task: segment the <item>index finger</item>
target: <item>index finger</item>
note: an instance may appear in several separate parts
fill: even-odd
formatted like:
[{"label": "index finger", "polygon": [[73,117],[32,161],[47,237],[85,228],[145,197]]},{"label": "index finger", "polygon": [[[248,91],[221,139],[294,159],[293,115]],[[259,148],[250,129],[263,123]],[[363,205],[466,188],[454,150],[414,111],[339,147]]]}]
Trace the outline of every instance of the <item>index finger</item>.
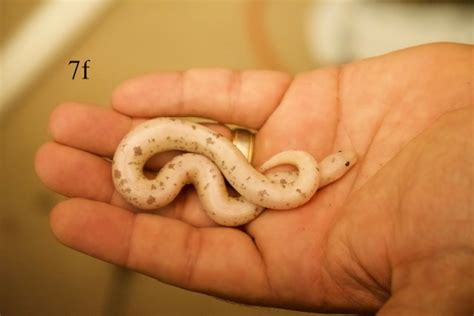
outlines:
[{"label": "index finger", "polygon": [[270,71],[234,71],[226,69],[194,69],[181,72],[166,72],[147,75],[126,81],[115,90],[112,99],[112,105],[118,111],[130,116],[139,117],[178,116],[195,116],[208,118],[223,123],[232,123],[256,129],[260,128],[278,105],[291,82],[291,76],[285,73]]}]

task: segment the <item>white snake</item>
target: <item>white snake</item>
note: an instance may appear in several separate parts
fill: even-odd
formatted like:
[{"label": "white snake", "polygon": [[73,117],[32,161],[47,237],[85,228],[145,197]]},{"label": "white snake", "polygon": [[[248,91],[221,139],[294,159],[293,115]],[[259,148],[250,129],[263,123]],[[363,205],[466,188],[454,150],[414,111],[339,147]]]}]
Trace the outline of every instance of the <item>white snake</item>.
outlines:
[{"label": "white snake", "polygon": [[[196,189],[203,207],[210,218],[219,224],[227,226],[238,226],[249,222],[258,216],[264,208],[279,209],[288,209],[297,207],[307,202],[318,189],[342,177],[356,161],[356,154],[350,151],[340,151],[325,158],[320,164],[307,152],[291,150],[278,153],[267,161],[256,170],[233,144],[223,136],[199,124],[176,118],[156,118],[138,125],[123,138],[116,151],[113,159],[112,176],[116,189],[128,202],[141,209],[154,209],[162,207],[173,201],[184,185],[192,183]],[[148,179],[143,172],[144,165],[149,158],[158,153],[172,150],[179,150],[189,152],[177,156],[163,166],[154,179]],[[294,165],[298,171],[290,172],[274,172],[263,175],[265,171],[284,164]],[[237,197],[229,196],[223,176],[241,196]]]}]

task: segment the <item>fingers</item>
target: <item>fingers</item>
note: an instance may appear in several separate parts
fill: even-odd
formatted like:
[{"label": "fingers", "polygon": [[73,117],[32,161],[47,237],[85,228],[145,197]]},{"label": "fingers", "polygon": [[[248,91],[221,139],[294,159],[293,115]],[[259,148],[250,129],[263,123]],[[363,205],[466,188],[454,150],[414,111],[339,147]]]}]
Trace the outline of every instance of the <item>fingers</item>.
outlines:
[{"label": "fingers", "polygon": [[103,156],[111,157],[116,147],[125,134],[130,130],[133,124],[131,118],[119,113],[102,108],[82,105],[75,103],[66,103],[57,107],[50,116],[49,129],[53,139],[57,142]]},{"label": "fingers", "polygon": [[280,105],[257,135],[256,142],[260,145],[255,148],[255,163],[259,164],[266,160],[277,152],[290,149],[299,149],[307,151],[314,155],[317,159],[321,159],[333,150],[332,146],[336,141],[338,147],[343,129],[337,125],[344,123],[340,119],[341,110],[337,103],[337,86],[339,71],[335,68],[326,68],[319,70],[300,74],[295,77]]},{"label": "fingers", "polygon": [[60,241],[68,246],[103,260],[139,271],[167,283],[194,290],[248,302],[264,301],[269,299],[269,290],[261,257],[249,236],[235,229],[219,228],[210,228],[198,229],[177,220],[146,214],[134,214],[108,204],[80,199],[72,199],[58,205],[52,212],[50,221],[53,232]]},{"label": "fingers", "polygon": [[[143,120],[133,119],[124,115],[107,109],[74,103],[66,103],[57,107],[51,115],[49,126],[50,133],[56,142],[98,155],[111,158],[120,141],[131,128]],[[177,152],[168,152],[158,155],[152,159],[146,167],[153,168],[159,168],[175,156]],[[231,132],[227,127],[217,124],[204,124],[229,139],[231,138]]]},{"label": "fingers", "polygon": [[[63,195],[70,197],[78,197],[111,204],[126,209],[137,212],[139,210],[125,201],[116,191],[114,187],[111,175],[111,166],[110,162],[92,154],[73,148],[55,143],[47,143],[38,150],[35,161],[35,165],[36,171],[40,179],[51,189]],[[206,227],[217,226],[206,214],[201,207],[196,194],[193,190],[186,190],[186,194],[180,194],[176,200],[171,204],[163,208],[155,211],[163,216],[179,219],[197,227]]]},{"label": "fingers", "polygon": [[120,112],[130,116],[139,117],[172,116],[194,116],[210,118],[223,123],[233,123],[257,129],[261,126],[278,105],[291,81],[291,77],[283,73],[268,71],[247,71],[239,72],[221,69],[196,69],[183,72],[173,72],[153,74],[129,80],[118,87],[114,93],[112,100],[113,107]]},{"label": "fingers", "polygon": [[111,176],[110,163],[101,158],[73,148],[54,143],[47,143],[40,148],[36,154],[35,165],[36,172],[41,180],[51,189],[63,195],[70,197],[80,197],[107,202],[111,200],[114,189]]}]

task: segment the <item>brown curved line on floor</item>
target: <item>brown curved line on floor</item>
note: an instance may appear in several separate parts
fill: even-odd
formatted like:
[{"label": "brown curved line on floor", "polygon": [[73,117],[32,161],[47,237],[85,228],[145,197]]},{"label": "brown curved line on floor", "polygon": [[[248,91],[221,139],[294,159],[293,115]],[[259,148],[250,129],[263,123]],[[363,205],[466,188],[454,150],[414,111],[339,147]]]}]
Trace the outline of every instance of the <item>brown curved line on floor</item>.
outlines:
[{"label": "brown curved line on floor", "polygon": [[280,61],[273,47],[269,38],[266,34],[264,23],[264,13],[266,1],[262,0],[248,0],[244,6],[244,24],[246,28],[252,49],[255,53],[258,63],[264,67],[270,69],[283,71],[287,71],[287,70]]}]

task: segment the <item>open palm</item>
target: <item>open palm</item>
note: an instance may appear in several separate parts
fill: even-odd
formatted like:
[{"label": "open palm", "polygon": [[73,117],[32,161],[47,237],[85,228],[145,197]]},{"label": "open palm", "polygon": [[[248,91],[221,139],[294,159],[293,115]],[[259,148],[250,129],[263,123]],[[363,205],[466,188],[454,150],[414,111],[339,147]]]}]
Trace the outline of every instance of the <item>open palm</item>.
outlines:
[{"label": "open palm", "polygon": [[[101,259],[139,271],[167,283],[245,303],[317,311],[372,311],[382,308],[387,312],[406,309],[447,308],[445,304],[472,292],[472,280],[454,288],[449,284],[470,275],[474,242],[472,234],[473,202],[470,193],[472,189],[472,46],[440,44],[414,48],[338,67],[331,67],[294,76],[267,71],[192,70],[182,73],[159,73],[128,81],[118,88],[112,99],[113,111],[71,103],[60,106],[52,115],[50,125],[54,141],[41,147],[36,158],[37,173],[47,186],[71,198],[56,206],[51,215],[51,226],[58,239],[66,245]],[[359,162],[343,178],[318,192],[309,203],[295,210],[279,211],[268,210],[255,220],[241,229],[217,227],[202,212],[195,194],[189,189],[171,205],[153,214],[130,212],[131,208],[114,192],[109,162],[101,157],[111,157],[119,141],[139,119],[158,116],[197,116],[257,129],[254,165],[258,165],[279,151],[297,149],[309,151],[319,160],[339,149],[353,149],[359,154]],[[427,293],[438,289],[449,290],[449,295],[436,301]],[[424,291],[423,297],[412,302],[408,299],[418,291]],[[228,130],[215,126],[217,130],[228,136]],[[473,308],[457,302],[456,308]]]}]

